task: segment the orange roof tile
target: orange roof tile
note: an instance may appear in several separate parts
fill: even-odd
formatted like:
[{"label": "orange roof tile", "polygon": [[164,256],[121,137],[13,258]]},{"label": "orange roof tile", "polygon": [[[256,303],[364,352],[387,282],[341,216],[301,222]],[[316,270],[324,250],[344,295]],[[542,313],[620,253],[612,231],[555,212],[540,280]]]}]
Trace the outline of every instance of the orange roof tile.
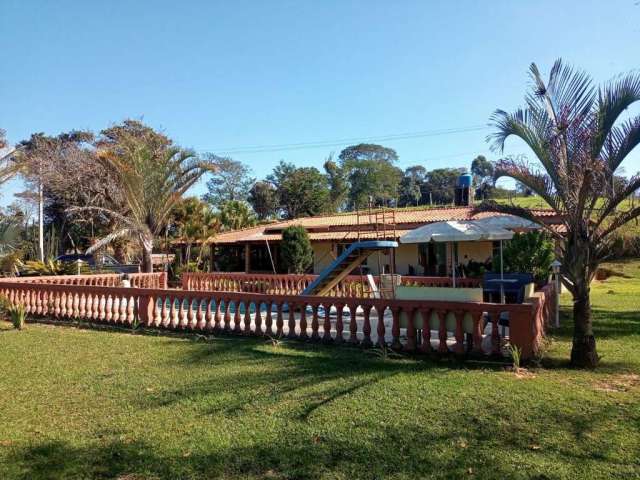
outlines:
[{"label": "orange roof tile", "polygon": [[[358,226],[372,229],[376,222],[376,216],[363,212],[358,213],[351,212],[343,214],[326,215],[274,222],[240,230],[221,233],[210,239],[210,243],[221,244],[227,244],[268,241],[281,241],[281,230],[292,225],[301,225],[306,228],[312,241],[351,240],[359,238],[357,232],[350,227]],[[472,215],[473,207],[466,207],[427,208],[399,209],[395,211],[396,238],[418,226],[434,222],[454,220],[468,220],[501,215],[494,212],[482,212]],[[547,209],[533,210],[537,216],[548,217],[550,223],[555,223],[552,218],[557,215],[555,211]],[[360,238],[375,238],[375,232],[360,231]],[[388,238],[394,236],[389,233]]]}]

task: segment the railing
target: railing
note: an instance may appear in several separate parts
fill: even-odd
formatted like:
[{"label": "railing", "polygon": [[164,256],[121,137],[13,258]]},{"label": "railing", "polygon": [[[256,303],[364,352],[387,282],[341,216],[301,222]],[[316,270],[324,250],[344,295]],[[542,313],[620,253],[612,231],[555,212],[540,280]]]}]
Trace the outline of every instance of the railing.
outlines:
[{"label": "railing", "polygon": [[521,349],[523,359],[529,358],[536,352],[550,308],[546,303],[546,292],[539,292],[531,303],[517,305],[465,302],[416,301],[385,299],[274,295],[220,291],[216,292],[114,287],[25,282],[3,279],[0,283],[0,291],[12,304],[23,304],[29,316],[75,319],[87,321],[131,325],[137,322],[148,327],[267,336],[282,336],[303,340],[358,344],[365,346],[390,344],[394,348],[409,351],[486,355],[503,355],[506,338]]},{"label": "railing", "polygon": [[[38,284],[73,285],[115,287],[119,287],[122,283],[122,274],[88,274],[84,275],[37,276],[22,277],[0,278],[0,283],[5,281],[21,283]],[[167,288],[167,275],[164,271],[157,273],[134,273],[128,274],[131,287],[144,288]]]},{"label": "railing", "polygon": [[[217,272],[213,273],[185,272],[182,276],[182,289],[187,290],[240,292],[270,294],[295,295],[303,291],[318,276],[314,275],[290,275],[237,273]],[[329,296],[342,297],[371,297],[365,278],[358,275],[352,275],[347,277],[332,290]],[[427,277],[401,276],[401,285],[412,286],[445,287],[453,287],[452,279],[448,277]],[[461,278],[456,280],[456,287],[477,287],[481,284],[479,279]],[[378,277],[373,275],[374,281],[378,282]]]}]

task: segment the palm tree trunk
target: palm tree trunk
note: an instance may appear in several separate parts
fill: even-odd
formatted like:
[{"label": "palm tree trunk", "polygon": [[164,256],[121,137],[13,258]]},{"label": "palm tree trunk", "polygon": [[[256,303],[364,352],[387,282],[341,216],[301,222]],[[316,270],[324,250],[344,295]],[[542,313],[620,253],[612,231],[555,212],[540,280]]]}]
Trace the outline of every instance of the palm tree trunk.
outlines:
[{"label": "palm tree trunk", "polygon": [[140,236],[143,258],[142,266],[143,272],[148,273],[152,273],[153,271],[152,257],[153,243],[153,236]]},{"label": "palm tree trunk", "polygon": [[595,368],[599,360],[596,349],[596,343],[592,327],[592,312],[590,302],[590,297],[588,279],[585,279],[584,283],[577,285],[573,296],[574,300],[573,312],[574,326],[573,344],[571,354],[571,364],[577,367],[584,368]]}]

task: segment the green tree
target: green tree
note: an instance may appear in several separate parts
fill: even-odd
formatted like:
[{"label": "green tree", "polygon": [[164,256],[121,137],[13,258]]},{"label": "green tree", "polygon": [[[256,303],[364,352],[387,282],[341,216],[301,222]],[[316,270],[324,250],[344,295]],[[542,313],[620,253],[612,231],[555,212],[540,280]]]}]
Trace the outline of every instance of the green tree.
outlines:
[{"label": "green tree", "polygon": [[419,204],[422,197],[422,188],[427,172],[424,167],[417,165],[406,168],[399,186],[398,205],[402,207],[405,206],[414,206]]},{"label": "green tree", "polygon": [[103,131],[97,144],[99,161],[116,180],[116,184],[120,190],[126,207],[126,213],[122,212],[121,205],[116,205],[101,207],[88,206],[75,208],[76,211],[99,211],[118,220],[119,228],[103,238],[89,249],[89,253],[102,247],[118,238],[127,237],[135,238],[141,246],[144,272],[152,272],[152,256],[155,237],[167,228],[172,209],[182,197],[206,172],[216,168],[215,166],[200,160],[193,151],[174,146],[169,138],[138,121],[128,120]]},{"label": "green tree", "polygon": [[313,252],[307,231],[301,225],[295,225],[285,228],[282,232],[282,240],[280,248],[282,260],[289,273],[301,274],[306,272],[311,266],[313,262]]},{"label": "green tree", "polygon": [[366,207],[371,199],[375,205],[382,204],[388,205],[396,198],[400,181],[402,177],[402,171],[393,164],[399,159],[395,150],[375,144],[360,144],[345,148],[339,155],[339,163],[349,182],[349,209]]},{"label": "green tree", "polygon": [[273,184],[267,181],[257,181],[252,187],[249,192],[248,201],[251,206],[260,220],[265,220],[276,216],[277,214],[279,204],[277,191]]},{"label": "green tree", "polygon": [[454,194],[457,181],[460,174],[464,173],[465,169],[447,168],[442,168],[429,171],[423,184],[423,196],[429,197],[433,203],[440,204],[451,204],[454,200]]},{"label": "green tree", "polygon": [[241,201],[247,200],[251,186],[256,180],[250,176],[251,170],[244,163],[227,158],[221,158],[209,153],[205,158],[218,167],[217,171],[211,175],[211,177],[207,182],[208,193],[204,194],[204,200],[216,207],[225,202],[234,200]]},{"label": "green tree", "polygon": [[219,209],[219,217],[222,228],[226,230],[235,230],[256,225],[257,219],[246,202],[232,200],[223,203]]},{"label": "green tree", "polygon": [[280,162],[271,175],[266,178],[275,185],[277,191],[279,208],[285,218],[291,219],[303,216],[311,216],[320,214],[330,210],[330,193],[327,178],[314,167],[308,167],[296,168],[292,163]]},{"label": "green tree", "polygon": [[482,155],[478,155],[471,163],[471,173],[474,177],[474,185],[477,187],[484,183],[493,181],[494,170],[494,166],[493,162],[489,161],[486,157]]},{"label": "green tree", "polygon": [[338,212],[344,209],[349,190],[349,186],[346,178],[345,173],[333,159],[331,154],[326,160],[323,166],[325,171],[329,187],[330,208],[332,212]]},{"label": "green tree", "polygon": [[180,200],[173,208],[171,213],[170,228],[172,236],[181,240],[185,245],[186,255],[182,262],[188,266],[191,261],[191,251],[194,244],[199,243],[200,247],[198,253],[196,264],[200,264],[205,248],[208,244],[208,239],[220,230],[220,221],[218,217],[212,210],[209,204],[195,197],[188,197]]},{"label": "green tree", "polygon": [[[537,194],[559,213],[566,233],[562,234],[541,223],[557,241],[564,283],[573,296],[573,314],[574,328],[571,360],[573,365],[581,367],[595,367],[598,362],[590,299],[590,285],[600,263],[608,258],[616,241],[618,230],[640,216],[640,207],[624,207],[623,203],[640,185],[640,175],[633,176],[625,188],[613,192],[610,186],[622,162],[640,142],[640,115],[622,121],[619,116],[640,99],[640,73],[626,74],[597,88],[586,73],[574,70],[558,60],[553,66],[546,83],[535,64],[529,68],[534,87],[526,97],[526,108],[510,113],[498,109],[491,118],[496,130],[492,137],[495,149],[502,150],[507,137],[519,137],[533,151],[540,165],[533,165],[521,160],[505,159],[496,164],[496,177],[509,176]],[[530,210],[491,202],[481,208],[514,214],[539,222]]]}]

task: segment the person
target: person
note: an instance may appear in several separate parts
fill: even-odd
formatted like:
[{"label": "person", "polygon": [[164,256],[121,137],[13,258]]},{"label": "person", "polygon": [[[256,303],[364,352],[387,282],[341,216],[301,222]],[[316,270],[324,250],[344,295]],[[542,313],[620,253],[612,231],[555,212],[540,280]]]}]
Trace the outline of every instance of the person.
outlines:
[{"label": "person", "polygon": [[121,275],[121,286],[124,287],[128,288],[131,287],[130,277],[128,273],[125,273]]}]

